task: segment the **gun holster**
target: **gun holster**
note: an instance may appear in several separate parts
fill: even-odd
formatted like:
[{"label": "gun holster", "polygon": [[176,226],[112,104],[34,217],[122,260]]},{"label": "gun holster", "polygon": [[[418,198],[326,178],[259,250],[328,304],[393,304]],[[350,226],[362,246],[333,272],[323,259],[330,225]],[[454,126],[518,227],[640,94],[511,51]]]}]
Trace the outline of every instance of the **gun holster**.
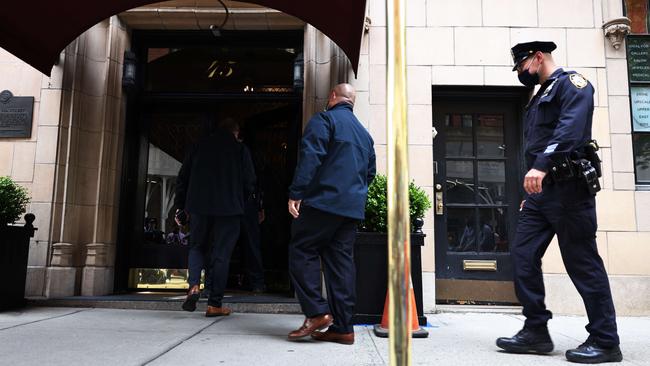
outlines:
[{"label": "gun holster", "polygon": [[579,171],[583,180],[586,181],[588,190],[589,190],[590,194],[595,195],[601,188],[598,177],[599,177],[598,173],[595,167],[593,166],[591,161],[586,159],[582,159],[575,161],[579,169]]},{"label": "gun holster", "polygon": [[576,179],[584,181],[587,185],[590,194],[595,195],[601,188],[598,178],[599,178],[600,160],[596,162],[597,169],[592,162],[592,161],[586,158],[580,158],[573,160],[568,157],[564,157],[561,159],[554,162],[550,170],[551,175],[554,182],[562,182]]},{"label": "gun holster", "polygon": [[584,148],[585,155],[587,160],[589,160],[596,171],[598,177],[602,177],[601,158],[595,153],[599,150],[599,146],[596,140],[590,140]]}]

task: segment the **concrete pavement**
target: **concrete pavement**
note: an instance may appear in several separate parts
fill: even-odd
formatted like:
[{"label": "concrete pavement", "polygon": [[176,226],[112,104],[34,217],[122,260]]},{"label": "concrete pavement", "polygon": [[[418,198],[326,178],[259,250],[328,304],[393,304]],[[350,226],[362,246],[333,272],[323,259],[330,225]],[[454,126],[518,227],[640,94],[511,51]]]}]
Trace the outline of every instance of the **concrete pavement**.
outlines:
[{"label": "concrete pavement", "polygon": [[[352,346],[312,342],[286,342],[286,334],[301,324],[303,317],[295,315],[237,313],[225,318],[206,318],[198,312],[72,308],[31,307],[18,312],[0,313],[0,365],[120,365],[179,365],[183,366],[220,365],[388,365],[388,341],[372,335],[372,326],[356,326],[356,343]],[[536,365],[568,365],[563,352],[581,343],[587,336],[584,326],[586,319],[582,317],[555,317],[549,325],[556,348],[552,355],[544,356],[506,354],[498,351],[494,343],[497,336],[512,335],[522,327],[523,319],[520,315],[485,313],[441,313],[427,315],[431,326],[429,339],[413,339],[412,365]],[[621,365],[650,365],[650,318],[618,318],[624,361]]]}]

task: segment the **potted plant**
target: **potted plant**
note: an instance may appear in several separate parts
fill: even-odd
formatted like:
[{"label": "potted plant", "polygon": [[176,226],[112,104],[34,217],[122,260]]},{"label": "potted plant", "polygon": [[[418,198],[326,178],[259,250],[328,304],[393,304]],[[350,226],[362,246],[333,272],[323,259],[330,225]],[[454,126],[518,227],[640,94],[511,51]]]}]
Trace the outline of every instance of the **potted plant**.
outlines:
[{"label": "potted plant", "polygon": [[26,223],[23,227],[13,225],[25,211],[30,200],[27,190],[16,183],[8,177],[0,177],[0,267],[10,276],[0,283],[0,310],[18,307],[24,305],[25,286],[30,237],[32,237],[35,229],[32,224],[35,218],[33,214],[24,215]]},{"label": "potted plant", "polygon": [[[377,175],[369,187],[366,208],[366,220],[359,226],[355,246],[356,284],[357,298],[355,310],[354,322],[358,324],[375,324],[381,321],[387,288],[388,270],[387,203],[387,178],[383,175]],[[425,213],[431,206],[431,200],[423,190],[411,182],[409,186],[409,207],[411,230],[411,275],[420,325],[426,325],[427,320],[423,313],[422,288],[421,248],[424,244],[424,235],[421,230]]]}]

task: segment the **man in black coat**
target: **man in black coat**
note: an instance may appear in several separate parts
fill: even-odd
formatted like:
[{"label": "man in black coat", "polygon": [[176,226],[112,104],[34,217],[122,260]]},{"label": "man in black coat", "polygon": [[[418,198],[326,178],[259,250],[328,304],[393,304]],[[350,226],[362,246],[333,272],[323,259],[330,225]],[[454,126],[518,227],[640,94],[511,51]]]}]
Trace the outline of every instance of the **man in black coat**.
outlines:
[{"label": "man in black coat", "polygon": [[220,122],[215,133],[201,140],[191,148],[184,161],[177,178],[175,205],[179,211],[184,211],[190,219],[190,228],[191,238],[188,263],[190,288],[184,309],[192,311],[190,304],[195,308],[199,293],[200,272],[204,265],[204,249],[206,245],[212,249],[207,267],[212,280],[206,317],[230,315],[231,309],[222,307],[222,300],[227,280],[230,257],[239,236],[241,219],[244,212],[245,203],[253,192],[255,181],[254,169],[251,157],[244,145],[237,141],[236,136],[239,131],[239,125],[233,120],[228,118]]},{"label": "man in black coat", "polygon": [[[297,340],[310,336],[317,340],[348,344],[354,344],[354,332],[351,320],[355,303],[355,270],[353,252],[357,222],[364,219],[368,186],[375,177],[375,155],[372,138],[366,129],[353,114],[355,91],[350,84],[339,84],[331,91],[326,112],[315,114],[304,129],[299,160],[292,184],[289,189],[289,212],[294,218],[292,226],[292,237],[289,249],[289,265],[290,275],[306,319],[301,327],[289,333],[288,340]],[[325,277],[328,299],[324,299],[321,293],[321,262]],[[326,332],[318,332],[328,327]]]}]

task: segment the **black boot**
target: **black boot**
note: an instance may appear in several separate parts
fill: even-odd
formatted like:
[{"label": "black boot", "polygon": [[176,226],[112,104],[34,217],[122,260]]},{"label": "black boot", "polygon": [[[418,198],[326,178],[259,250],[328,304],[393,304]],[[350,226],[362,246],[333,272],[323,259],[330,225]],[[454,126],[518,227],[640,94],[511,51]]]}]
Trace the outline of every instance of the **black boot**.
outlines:
[{"label": "black boot", "polygon": [[543,354],[552,352],[554,346],[546,326],[533,328],[525,327],[512,337],[511,338],[503,337],[497,339],[496,345],[509,353],[538,353]]},{"label": "black boot", "polygon": [[622,353],[619,346],[609,347],[608,348],[599,346],[590,336],[586,342],[582,344],[575,349],[568,350],[565,355],[568,361],[572,362],[593,364],[597,363],[612,362],[621,362],[623,358]]}]

